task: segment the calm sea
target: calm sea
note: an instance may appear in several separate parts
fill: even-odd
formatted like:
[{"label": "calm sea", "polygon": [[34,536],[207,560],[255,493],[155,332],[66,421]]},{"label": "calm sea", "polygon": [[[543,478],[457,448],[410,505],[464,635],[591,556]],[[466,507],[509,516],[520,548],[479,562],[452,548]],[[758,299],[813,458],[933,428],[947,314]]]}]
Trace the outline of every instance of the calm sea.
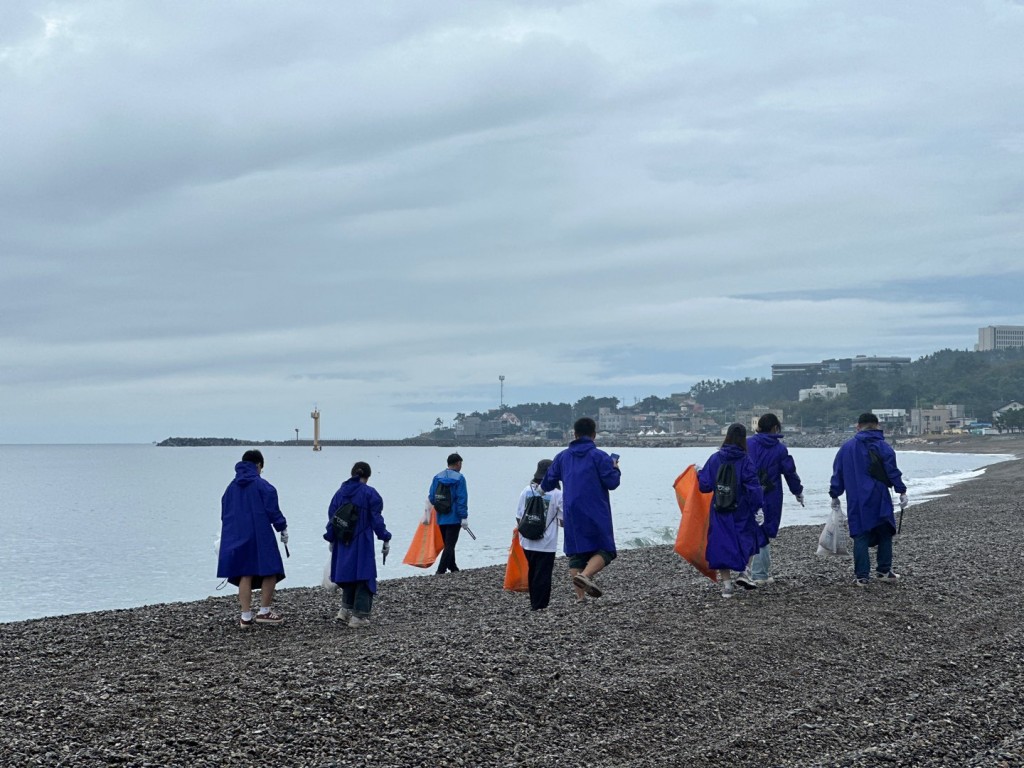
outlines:
[{"label": "calm sea", "polygon": [[[214,544],[219,534],[220,498],[243,451],[238,447],[160,448],[151,445],[11,446],[0,446],[0,504],[3,508],[0,563],[8,580],[6,599],[0,602],[0,622],[62,614],[197,599],[218,593]],[[371,483],[385,499],[384,517],[394,537],[389,562],[378,570],[382,580],[426,573],[400,562],[419,521],[431,477],[444,467],[448,449],[419,447],[325,448],[320,452],[298,447],[262,447],[266,462],[264,477],[276,486],[289,524],[291,557],[285,561],[287,578],[282,587],[318,585],[329,552],[323,538],[329,500],[356,460],[367,460],[373,468]],[[470,525],[478,539],[461,538],[457,552],[460,567],[478,567],[504,562],[513,531],[515,504],[540,458],[553,455],[556,449],[499,447],[461,450],[470,495]],[[621,454],[622,486],[612,494],[617,543],[621,549],[672,542],[680,518],[671,483],[691,463],[704,464],[712,448],[608,448]],[[986,465],[1013,458],[1007,455],[948,454],[902,451],[897,454],[914,505],[942,493],[953,484],[978,475]],[[806,510],[786,495],[783,525],[818,524],[826,518],[833,449],[792,449],[805,486]],[[906,514],[927,516],[927,506]]]}]

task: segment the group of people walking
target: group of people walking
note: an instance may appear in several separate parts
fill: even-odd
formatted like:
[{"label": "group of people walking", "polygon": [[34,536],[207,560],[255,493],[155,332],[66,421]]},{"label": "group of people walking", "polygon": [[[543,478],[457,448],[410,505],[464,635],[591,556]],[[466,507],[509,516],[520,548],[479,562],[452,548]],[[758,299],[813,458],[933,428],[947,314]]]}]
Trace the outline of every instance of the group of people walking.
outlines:
[{"label": "group of people walking", "polygon": [[[603,595],[595,577],[617,557],[609,492],[617,488],[622,480],[617,457],[596,447],[596,422],[587,416],[575,421],[573,441],[552,459],[543,459],[520,495],[515,515],[519,523],[536,496],[544,501],[544,531],[518,535],[528,563],[528,588],[532,611],[549,606],[559,527],[564,531],[563,546],[577,603]],[[748,438],[743,424],[730,425],[722,445],[697,472],[700,491],[713,494],[707,536],[706,560],[717,575],[723,597],[732,597],[736,586],[751,590],[772,583],[771,540],[777,536],[781,520],[783,479],[798,502],[803,506],[803,488],[793,460],[781,439],[781,423],[773,413],[760,417],[756,433]],[[271,607],[276,586],[284,577],[283,562],[273,533],[277,532],[287,551],[288,529],[274,487],[260,476],[265,462],[259,450],[248,450],[235,467],[236,475],[222,497],[222,527],[217,576],[239,587],[240,627],[279,626],[284,618]],[[892,537],[896,529],[890,486],[900,494],[900,505],[906,505],[906,489],[892,449],[885,441],[875,416],[867,412],[858,419],[857,434],[840,448],[834,463],[829,491],[834,508],[845,493],[850,533],[854,540],[855,583],[861,587],[870,582],[869,548],[877,547],[876,577],[891,583],[901,578],[892,569]],[[331,549],[330,580],[341,589],[342,602],[336,618],[354,628],[368,626],[377,584],[375,540],[383,541],[382,554],[386,560],[392,535],[384,524],[382,496],[368,483],[373,471],[366,462],[357,461],[329,504],[324,538]],[[456,547],[461,531],[468,530],[468,492],[459,453],[449,455],[446,468],[431,479],[423,524],[430,525],[433,509],[443,542],[436,574],[457,573]],[[260,607],[254,614],[251,592],[260,589]]]}]

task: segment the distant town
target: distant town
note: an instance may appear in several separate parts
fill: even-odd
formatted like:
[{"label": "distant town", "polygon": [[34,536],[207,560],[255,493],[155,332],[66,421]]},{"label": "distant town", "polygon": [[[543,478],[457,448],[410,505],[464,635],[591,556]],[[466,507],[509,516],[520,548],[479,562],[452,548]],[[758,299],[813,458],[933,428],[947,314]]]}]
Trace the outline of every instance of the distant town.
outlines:
[{"label": "distant town", "polygon": [[683,445],[717,441],[730,423],[739,422],[754,430],[760,416],[770,411],[779,416],[790,444],[834,445],[853,432],[857,414],[870,410],[877,415],[887,435],[894,437],[949,435],[993,435],[1024,432],[1024,326],[991,326],[979,329],[979,340],[974,351],[943,350],[914,361],[905,357],[862,356],[821,360],[815,363],[773,363],[771,379],[703,380],[686,391],[624,403],[613,396],[586,396],[572,403],[498,403],[493,409],[437,417],[432,430],[400,440],[320,440],[318,411],[312,412],[316,432],[311,440],[279,441],[248,442],[231,438],[169,438],[158,445],[292,444],[299,445],[418,445],[563,444],[571,435],[572,423],[581,415],[596,419],[602,442],[623,445]]}]

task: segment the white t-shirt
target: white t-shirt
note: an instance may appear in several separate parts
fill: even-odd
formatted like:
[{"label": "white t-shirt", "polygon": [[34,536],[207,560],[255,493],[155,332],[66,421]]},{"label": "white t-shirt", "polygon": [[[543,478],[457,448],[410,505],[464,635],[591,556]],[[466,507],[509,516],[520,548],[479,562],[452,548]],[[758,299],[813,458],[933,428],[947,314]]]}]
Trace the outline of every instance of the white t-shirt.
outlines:
[{"label": "white t-shirt", "polygon": [[[558,534],[559,524],[553,521],[562,521],[563,509],[562,491],[557,488],[543,494],[544,501],[547,508],[547,526],[544,536],[540,539],[526,539],[520,533],[519,538],[524,550],[547,552],[556,552],[558,544]],[[530,496],[540,492],[539,484],[532,484],[524,489],[519,498],[516,514],[516,521],[520,520],[525,511],[526,499]]]}]

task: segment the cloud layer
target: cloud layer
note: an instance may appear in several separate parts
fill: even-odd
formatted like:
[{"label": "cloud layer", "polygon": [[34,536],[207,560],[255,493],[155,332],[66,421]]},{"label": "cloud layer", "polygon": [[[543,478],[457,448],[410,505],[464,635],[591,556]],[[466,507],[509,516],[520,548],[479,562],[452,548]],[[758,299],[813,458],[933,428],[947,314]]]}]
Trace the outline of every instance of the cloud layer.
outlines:
[{"label": "cloud layer", "polygon": [[435,418],[497,405],[501,373],[507,401],[573,400],[587,393],[633,398],[684,390],[704,377],[768,376],[770,363],[859,354],[919,356],[945,347],[970,348],[981,325],[1024,322],[1017,290],[1024,275],[1024,87],[1024,8],[1020,3],[836,2],[523,2],[399,4],[261,3],[10,3],[0,37],[0,278],[0,442],[144,441],[182,434],[287,439],[318,403],[326,437],[400,437],[430,428]]}]

